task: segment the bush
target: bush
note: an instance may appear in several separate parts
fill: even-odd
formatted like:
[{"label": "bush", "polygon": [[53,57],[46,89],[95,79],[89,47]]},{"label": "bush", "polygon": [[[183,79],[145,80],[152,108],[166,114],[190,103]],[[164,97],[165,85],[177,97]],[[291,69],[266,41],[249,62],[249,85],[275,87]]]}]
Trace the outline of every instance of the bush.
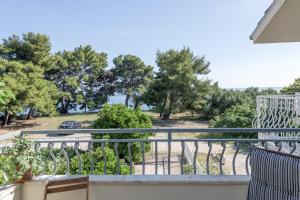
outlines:
[{"label": "bush", "polygon": [[7,167],[4,166],[7,166],[7,163],[5,163],[5,160],[3,156],[1,154],[0,156],[0,185],[2,185],[6,183],[6,181],[4,177],[4,173],[5,173]]},{"label": "bush", "polygon": [[[92,153],[92,158],[94,161],[94,170],[92,173],[91,169],[91,155],[87,152],[81,155],[82,163],[82,172],[80,172],[84,175],[92,174],[99,175],[103,175],[104,173],[104,165],[103,156],[102,152],[100,148],[96,148]],[[105,150],[106,156],[106,173],[109,175],[113,175],[117,174],[117,161],[114,154],[113,150],[107,147]],[[78,169],[79,160],[77,156],[76,156],[71,159],[71,163],[70,172],[72,174],[78,174]],[[120,174],[122,175],[126,175],[130,173],[129,166],[125,163],[121,161],[120,162]]]},{"label": "bush", "polygon": [[[210,127],[217,128],[251,128],[252,126],[252,122],[255,116],[255,110],[251,108],[249,104],[240,104],[242,105],[237,105],[233,106],[220,115],[216,117],[212,120],[209,122]],[[239,137],[252,138],[256,138],[258,134],[254,133],[242,133],[244,134],[236,133],[223,133],[223,134],[219,136],[227,138],[230,137],[235,137],[233,138]]]},{"label": "bush", "polygon": [[[127,108],[124,104],[119,104],[111,105],[105,104],[98,114],[98,119],[93,123],[93,128],[103,129],[116,128],[152,128],[152,123],[151,118],[142,112],[142,110],[138,109]],[[93,135],[93,139],[104,139],[102,138],[109,139],[147,139],[153,134],[149,133],[139,133],[125,134],[121,134],[115,133],[117,134]],[[140,161],[141,157],[142,149],[142,145],[138,142],[134,142],[132,145],[132,155],[134,161]],[[128,159],[128,150],[127,143],[119,143],[119,151],[120,157]],[[145,142],[145,151],[150,151],[150,144]],[[112,149],[114,144],[109,144]]]},{"label": "bush", "polygon": [[[85,151],[79,150],[80,157],[82,162],[82,169],[81,174],[86,175],[91,174],[100,175],[104,175],[104,162],[102,153],[101,148],[97,147],[90,153]],[[73,175],[79,175],[79,159],[75,152],[74,148],[68,146],[65,150],[68,156],[70,164],[69,174]],[[107,147],[105,148],[107,169],[106,173],[112,175],[117,173],[117,162],[116,157],[113,150]],[[66,161],[60,149],[55,149],[52,151],[56,159],[56,167],[57,165],[56,173],[61,175],[66,173]],[[42,149],[41,151],[46,161],[46,174],[52,174],[54,170],[53,165],[54,164],[52,158],[50,157],[50,153],[48,149]],[[125,162],[120,161],[120,174],[124,175],[129,174],[129,167]],[[94,171],[91,170],[91,158],[93,159],[94,165]]]},{"label": "bush", "polygon": [[7,146],[2,149],[2,155],[0,159],[1,163],[0,167],[0,171],[2,175],[2,179],[5,171],[9,183],[19,181],[24,178],[23,176],[30,172],[33,175],[39,175],[42,171],[41,165],[42,161],[40,154],[37,153],[34,148],[34,142],[26,139],[20,135],[13,140],[13,144],[11,146]]}]

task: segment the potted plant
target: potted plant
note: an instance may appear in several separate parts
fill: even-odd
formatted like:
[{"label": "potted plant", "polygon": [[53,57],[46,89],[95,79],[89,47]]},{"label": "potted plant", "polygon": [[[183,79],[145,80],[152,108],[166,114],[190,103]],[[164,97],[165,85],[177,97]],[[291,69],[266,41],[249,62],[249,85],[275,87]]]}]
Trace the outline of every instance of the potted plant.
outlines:
[{"label": "potted plant", "polygon": [[4,147],[2,150],[2,157],[3,161],[0,167],[0,171],[4,171],[10,182],[18,183],[22,183],[26,181],[31,180],[34,175],[39,175],[42,170],[42,159],[41,154],[35,151],[34,142],[29,140],[22,136],[17,136],[13,141],[12,145]]}]

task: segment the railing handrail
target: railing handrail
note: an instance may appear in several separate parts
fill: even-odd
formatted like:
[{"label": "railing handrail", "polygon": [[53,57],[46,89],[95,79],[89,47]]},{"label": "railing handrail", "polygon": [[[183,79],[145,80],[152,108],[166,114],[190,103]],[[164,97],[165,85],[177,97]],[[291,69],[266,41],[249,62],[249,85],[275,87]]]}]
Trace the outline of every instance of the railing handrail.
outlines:
[{"label": "railing handrail", "polygon": [[49,134],[47,135],[56,134],[74,134],[78,133],[83,134],[111,134],[116,133],[120,134],[137,133],[254,133],[258,132],[265,133],[269,133],[292,132],[300,132],[300,128],[132,128],[130,129],[68,129],[46,130],[29,130],[21,131],[21,134]]},{"label": "railing handrail", "polygon": [[0,135],[0,141],[3,140],[8,140],[14,138],[14,137],[19,135],[22,134],[21,131],[13,131],[15,132],[11,132],[6,134]]},{"label": "railing handrail", "polygon": [[[96,143],[109,142],[114,143],[118,143],[139,142],[169,142],[169,140],[167,139],[79,139],[56,139],[52,140],[46,139],[32,139],[32,141],[35,141],[41,143],[62,143],[60,142],[69,143],[77,143],[75,142],[86,143],[91,142]],[[300,139],[248,139],[240,139],[236,138],[226,139],[204,138],[199,138],[201,139],[195,138],[187,138],[189,139],[177,138],[179,139],[172,138],[171,142],[180,142],[184,141],[185,142],[249,142],[247,143],[254,142],[300,142]]]},{"label": "railing handrail", "polygon": [[[300,128],[150,128],[152,129],[143,128],[141,129],[75,129],[43,130],[31,130],[21,131],[21,135],[30,134],[38,135],[38,137],[30,137],[35,143],[35,151],[46,150],[44,171],[50,164],[49,173],[56,174],[60,162],[64,161],[66,163],[65,174],[69,175],[73,158],[79,160],[75,167],[76,173],[81,174],[83,169],[83,158],[90,160],[85,167],[90,168],[89,173],[93,174],[95,170],[95,162],[102,162],[98,167],[103,165],[103,174],[107,175],[107,161],[106,148],[108,148],[117,161],[113,166],[116,174],[120,174],[121,166],[127,167],[131,174],[135,173],[133,170],[136,164],[141,170],[142,175],[147,174],[146,168],[150,174],[160,174],[161,168],[165,174],[172,175],[174,172],[182,174],[187,173],[196,175],[203,174],[209,175],[214,174],[226,174],[229,169],[234,176],[241,173],[250,175],[249,156],[249,149],[254,146],[258,145],[266,149],[271,148],[279,152],[286,152],[292,155],[299,153],[300,133]],[[238,133],[242,135],[245,133],[270,133],[271,137],[267,138],[250,139],[244,138],[188,138],[172,137],[177,133],[192,133],[196,134],[207,133],[211,134],[226,133]],[[112,138],[108,139],[95,139],[89,134],[111,134],[113,133],[123,134],[142,133],[166,133],[165,137],[131,138],[116,139]],[[146,149],[147,145],[153,143],[154,158],[148,157]],[[151,161],[154,159],[154,166],[150,167],[146,164],[147,159]],[[230,161],[225,162],[225,156],[233,157]],[[279,137],[272,137],[273,133],[280,135]],[[290,137],[286,137],[284,133],[294,135]],[[78,134],[70,137],[66,135],[69,134]],[[226,150],[231,151],[229,155],[226,155]],[[102,160],[94,159],[97,151],[97,158]],[[239,169],[243,164],[244,170]],[[187,164],[187,161],[191,165],[191,169]],[[159,164],[162,160],[163,167]],[[189,156],[185,155],[189,150]],[[167,148],[166,152],[161,150]],[[139,156],[138,160],[135,156]]]}]

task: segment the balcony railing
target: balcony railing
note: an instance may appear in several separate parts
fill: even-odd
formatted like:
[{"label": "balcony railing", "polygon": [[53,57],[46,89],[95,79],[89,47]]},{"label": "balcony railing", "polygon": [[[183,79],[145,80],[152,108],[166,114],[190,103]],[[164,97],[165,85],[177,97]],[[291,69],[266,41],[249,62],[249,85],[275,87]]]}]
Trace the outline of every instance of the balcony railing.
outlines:
[{"label": "balcony railing", "polygon": [[[284,135],[290,132],[292,136],[300,133],[300,129],[263,129],[241,128],[187,129],[169,129],[86,129],[66,130],[36,131],[22,131],[20,134],[35,141],[36,145],[36,151],[43,151],[44,153],[45,169],[45,174],[74,174],[74,163],[76,175],[86,174],[87,170],[83,169],[88,157],[89,174],[101,175],[112,174],[118,175],[123,173],[121,168],[126,167],[131,175],[181,175],[185,174],[196,175],[248,175],[252,172],[249,163],[249,150],[251,146],[258,145],[264,148],[269,148],[281,152],[292,154],[299,154],[299,138],[259,139],[232,138],[220,139],[214,136],[224,133],[235,133],[239,136],[248,133],[261,133],[272,134],[276,133]],[[105,137],[98,139],[93,139],[93,136],[98,136],[110,134],[116,134],[130,136],[134,137],[136,133],[143,134],[153,133],[149,139],[105,139]],[[113,154],[115,161],[115,165],[111,166],[107,152],[108,147]],[[59,165],[64,165],[63,172],[58,171]],[[101,152],[101,158],[96,157],[95,151]],[[208,138],[198,137],[202,134],[206,134]],[[102,168],[101,172],[97,172],[96,168]],[[76,162],[73,162],[72,158],[76,158]],[[111,170],[112,166],[115,170]]]}]

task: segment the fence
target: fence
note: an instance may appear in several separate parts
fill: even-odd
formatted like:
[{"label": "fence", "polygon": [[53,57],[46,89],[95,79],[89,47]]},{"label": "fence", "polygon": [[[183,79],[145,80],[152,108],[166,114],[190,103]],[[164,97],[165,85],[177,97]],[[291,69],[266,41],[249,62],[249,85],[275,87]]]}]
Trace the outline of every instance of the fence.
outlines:
[{"label": "fence", "polygon": [[[45,171],[51,174],[63,173],[57,170],[62,162],[64,166],[64,174],[70,174],[74,173],[74,166],[76,174],[86,174],[86,173],[99,175],[104,174],[121,174],[124,167],[128,168],[129,174],[150,175],[176,175],[180,174],[205,175],[249,175],[251,171],[249,164],[249,148],[253,145],[258,145],[262,147],[293,154],[298,154],[297,144],[300,140],[298,139],[241,139],[234,138],[226,139],[214,139],[216,134],[229,133],[238,133],[242,136],[245,133],[299,133],[300,129],[296,128],[261,129],[253,128],[216,128],[212,129],[87,129],[65,130],[41,131],[22,131],[21,135],[28,137],[35,135],[34,140],[36,144],[36,151],[44,152]],[[129,137],[136,133],[144,134],[149,133],[157,134],[155,133],[165,134],[166,138],[156,138],[153,136],[148,139],[136,139]],[[92,135],[106,135],[109,134],[115,134],[126,135],[129,139],[93,139]],[[173,134],[179,134],[190,133],[195,134],[195,138],[173,138]],[[110,158],[107,151],[108,146],[117,162],[112,166],[109,162]],[[212,138],[210,139],[197,138],[198,134],[211,134]],[[167,151],[159,151],[162,146],[167,148]],[[101,152],[101,158],[97,157],[96,151]],[[46,133],[47,137],[39,138],[36,135],[45,135]],[[77,134],[86,135],[85,137],[76,137]],[[290,148],[281,148],[285,145]],[[115,166],[115,171],[110,170]],[[99,172],[96,170],[102,168]],[[190,168],[186,169],[188,165]]]}]

